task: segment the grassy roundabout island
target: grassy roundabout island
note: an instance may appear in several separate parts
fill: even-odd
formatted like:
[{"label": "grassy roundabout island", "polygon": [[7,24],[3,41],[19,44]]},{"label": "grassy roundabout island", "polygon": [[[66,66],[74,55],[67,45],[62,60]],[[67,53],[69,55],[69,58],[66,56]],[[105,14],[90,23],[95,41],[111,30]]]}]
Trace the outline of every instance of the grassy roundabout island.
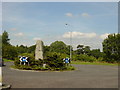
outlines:
[{"label": "grassy roundabout island", "polygon": [[25,70],[30,70],[45,71],[62,71],[71,70],[75,70],[75,68],[69,64],[64,63],[63,59],[61,54],[55,53],[49,53],[45,58],[44,60],[35,60],[34,57],[29,56],[29,60],[28,58],[29,63],[26,63],[25,66],[22,62],[20,65],[20,61],[19,58],[15,58],[17,59],[14,61],[14,66],[11,67],[13,68]]}]

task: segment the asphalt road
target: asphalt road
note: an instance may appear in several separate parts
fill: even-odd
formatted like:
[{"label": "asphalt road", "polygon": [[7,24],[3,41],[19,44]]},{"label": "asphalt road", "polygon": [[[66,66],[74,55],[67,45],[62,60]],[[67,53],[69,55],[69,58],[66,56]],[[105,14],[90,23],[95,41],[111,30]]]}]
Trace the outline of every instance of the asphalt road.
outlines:
[{"label": "asphalt road", "polygon": [[3,84],[8,84],[12,85],[12,88],[118,88],[118,66],[113,66],[95,65],[73,65],[78,69],[73,71],[57,72],[47,72],[29,71],[24,71],[12,69],[9,67],[14,63],[6,62],[6,66],[2,68],[3,74]]}]

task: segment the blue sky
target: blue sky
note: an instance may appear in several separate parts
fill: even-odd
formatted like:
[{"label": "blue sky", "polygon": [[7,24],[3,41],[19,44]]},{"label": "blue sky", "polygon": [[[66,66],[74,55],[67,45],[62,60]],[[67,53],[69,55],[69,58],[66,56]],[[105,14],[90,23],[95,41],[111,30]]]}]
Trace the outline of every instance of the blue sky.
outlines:
[{"label": "blue sky", "polygon": [[[64,41],[66,44],[70,44],[69,37],[70,37],[70,33],[68,32],[72,32],[72,45],[74,48],[79,44],[89,45],[92,48],[102,48],[102,41],[106,38],[109,33],[117,33],[118,31],[118,9],[117,2],[66,2],[22,2],[16,2],[11,3],[3,2],[2,7],[2,12],[3,30],[6,30],[9,34],[11,40],[11,44],[16,45],[21,45],[21,44],[30,46],[31,45],[35,44],[36,40],[39,39],[43,40],[45,45],[50,45],[53,41],[60,40]],[[67,26],[65,25],[67,22]]]}]

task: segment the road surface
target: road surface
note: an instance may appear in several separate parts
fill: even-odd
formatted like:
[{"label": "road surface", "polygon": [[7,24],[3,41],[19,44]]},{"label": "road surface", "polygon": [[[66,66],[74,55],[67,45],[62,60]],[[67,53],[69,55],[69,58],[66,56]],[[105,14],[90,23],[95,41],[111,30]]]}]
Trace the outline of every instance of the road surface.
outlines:
[{"label": "road surface", "polygon": [[3,84],[8,84],[12,85],[12,88],[118,88],[118,66],[114,66],[96,65],[72,65],[74,66],[78,69],[73,71],[57,72],[48,72],[40,71],[42,72],[34,71],[26,71],[11,69],[10,66],[14,63],[10,62],[5,62],[6,66],[5,66],[2,68],[3,72]]}]

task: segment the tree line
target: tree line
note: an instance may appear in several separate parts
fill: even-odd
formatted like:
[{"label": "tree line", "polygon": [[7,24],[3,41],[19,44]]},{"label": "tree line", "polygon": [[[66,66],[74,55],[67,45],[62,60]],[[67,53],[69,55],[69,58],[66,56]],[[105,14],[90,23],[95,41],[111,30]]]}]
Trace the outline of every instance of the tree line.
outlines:
[{"label": "tree line", "polygon": [[[44,57],[48,54],[56,52],[56,53],[60,53],[65,57],[69,57],[70,53],[70,46],[72,50],[72,60],[77,61],[77,60],[82,61],[87,61],[91,62],[96,61],[103,61],[112,63],[117,62],[119,62],[120,56],[120,34],[111,34],[102,42],[103,48],[103,52],[100,51],[100,49],[93,49],[91,50],[90,46],[87,46],[79,44],[77,47],[77,50],[73,50],[73,47],[69,45],[67,45],[62,41],[56,41],[50,44],[50,46],[44,46]],[[2,58],[10,59],[13,60],[20,55],[26,54],[27,56],[28,54],[33,56],[34,57],[36,45],[34,45],[27,47],[29,46],[19,45],[20,46],[16,45],[16,46],[10,44],[10,41],[8,32],[4,31],[0,37],[0,38],[2,41]]]}]

